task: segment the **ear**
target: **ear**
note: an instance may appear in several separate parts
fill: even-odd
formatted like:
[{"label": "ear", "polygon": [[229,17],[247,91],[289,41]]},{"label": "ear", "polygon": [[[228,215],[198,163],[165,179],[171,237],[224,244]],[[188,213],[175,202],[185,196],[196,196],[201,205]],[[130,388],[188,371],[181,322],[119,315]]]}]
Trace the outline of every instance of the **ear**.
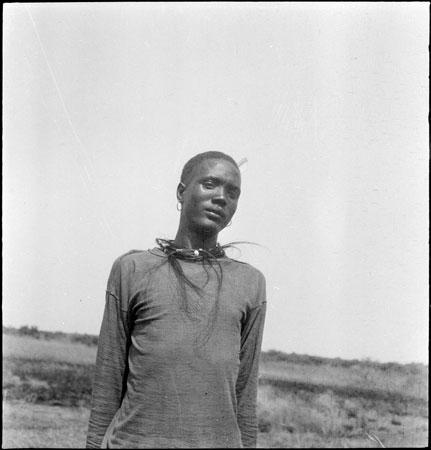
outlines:
[{"label": "ear", "polygon": [[177,187],[177,198],[178,202],[183,202],[183,194],[185,190],[186,187],[184,183],[180,182]]}]

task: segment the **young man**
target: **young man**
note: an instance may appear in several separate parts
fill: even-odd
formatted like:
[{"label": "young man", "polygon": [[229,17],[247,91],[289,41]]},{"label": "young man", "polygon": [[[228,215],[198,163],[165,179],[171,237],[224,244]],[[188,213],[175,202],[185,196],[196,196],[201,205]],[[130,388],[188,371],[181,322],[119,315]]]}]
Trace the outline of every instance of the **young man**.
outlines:
[{"label": "young man", "polygon": [[132,251],[115,260],[108,282],[104,315],[100,334],[87,443],[87,448],[229,448],[255,447],[257,434],[256,402],[258,367],[266,305],[264,276],[252,266],[226,257],[223,248],[217,243],[218,235],[229,223],[236,211],[241,187],[241,176],[238,166],[230,156],[219,152],[208,152],[194,156],[184,167],[177,190],[178,208],[180,212],[179,228],[174,241],[157,239],[159,247],[146,251]]}]

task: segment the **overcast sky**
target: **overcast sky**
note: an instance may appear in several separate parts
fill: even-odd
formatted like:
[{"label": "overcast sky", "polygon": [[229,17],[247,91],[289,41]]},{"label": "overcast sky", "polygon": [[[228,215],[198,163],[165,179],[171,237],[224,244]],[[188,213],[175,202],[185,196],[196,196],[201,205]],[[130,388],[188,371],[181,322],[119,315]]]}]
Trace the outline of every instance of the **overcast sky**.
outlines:
[{"label": "overcast sky", "polygon": [[322,3],[210,3],[28,3],[4,5],[3,31],[3,324],[12,326],[33,325],[41,329],[98,334],[102,317],[106,283],[113,261],[128,250],[153,248],[156,237],[174,238],[178,223],[175,192],[183,164],[196,153],[215,149],[249,161],[243,172],[242,196],[232,226],[219,234],[221,244],[237,240],[253,241],[261,246],[243,245],[239,258],[259,268],[266,275],[268,307],[263,348],[321,356],[405,362],[428,362],[428,78],[429,2]]}]

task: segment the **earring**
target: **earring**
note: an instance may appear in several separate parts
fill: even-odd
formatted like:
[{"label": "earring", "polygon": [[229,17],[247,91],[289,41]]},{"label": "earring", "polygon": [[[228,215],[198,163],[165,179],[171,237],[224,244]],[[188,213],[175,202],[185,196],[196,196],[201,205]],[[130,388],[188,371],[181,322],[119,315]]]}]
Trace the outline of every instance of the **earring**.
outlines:
[{"label": "earring", "polygon": [[178,211],[182,211],[182,202],[178,201],[176,206],[177,210]]},{"label": "earring", "polygon": [[226,227],[230,227],[232,223],[232,219],[226,226]]}]

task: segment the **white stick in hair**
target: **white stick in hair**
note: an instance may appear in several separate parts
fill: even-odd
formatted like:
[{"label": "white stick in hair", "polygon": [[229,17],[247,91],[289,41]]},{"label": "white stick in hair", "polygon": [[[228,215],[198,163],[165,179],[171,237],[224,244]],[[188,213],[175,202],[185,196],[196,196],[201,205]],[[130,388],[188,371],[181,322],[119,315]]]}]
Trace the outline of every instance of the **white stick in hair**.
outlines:
[{"label": "white stick in hair", "polygon": [[243,158],[237,163],[238,167],[239,167],[244,164],[248,161],[247,158]]}]

